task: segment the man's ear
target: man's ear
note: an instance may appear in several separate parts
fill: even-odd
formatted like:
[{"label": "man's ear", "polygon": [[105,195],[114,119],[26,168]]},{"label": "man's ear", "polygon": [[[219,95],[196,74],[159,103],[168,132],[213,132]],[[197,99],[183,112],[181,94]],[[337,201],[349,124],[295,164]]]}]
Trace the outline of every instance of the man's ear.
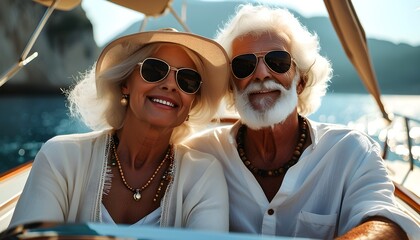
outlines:
[{"label": "man's ear", "polygon": [[300,76],[300,80],[297,87],[297,93],[300,94],[302,93],[306,86],[307,81],[308,77],[306,74],[304,74]]}]

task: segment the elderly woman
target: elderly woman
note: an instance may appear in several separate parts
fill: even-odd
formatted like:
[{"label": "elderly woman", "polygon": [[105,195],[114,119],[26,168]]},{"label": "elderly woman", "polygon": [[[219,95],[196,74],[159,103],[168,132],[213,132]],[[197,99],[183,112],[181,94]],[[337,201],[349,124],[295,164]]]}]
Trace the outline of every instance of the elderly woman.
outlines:
[{"label": "elderly woman", "polygon": [[226,89],[229,73],[228,58],[223,48],[213,41],[193,34],[179,32],[169,29],[145,32],[121,37],[104,48],[94,68],[68,93],[69,105],[73,114],[77,114],[93,131],[88,133],[57,136],[46,142],[36,156],[30,175],[16,208],[10,226],[36,221],[72,222],[98,222],[122,224],[179,227],[224,231],[228,230],[228,201],[226,184],[221,166],[214,157],[179,144],[194,128],[205,126],[216,113],[220,100]]}]

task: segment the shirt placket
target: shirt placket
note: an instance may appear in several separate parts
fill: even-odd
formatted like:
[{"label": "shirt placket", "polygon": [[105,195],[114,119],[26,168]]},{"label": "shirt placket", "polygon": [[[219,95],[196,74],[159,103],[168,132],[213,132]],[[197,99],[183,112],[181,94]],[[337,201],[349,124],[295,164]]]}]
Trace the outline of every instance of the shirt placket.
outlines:
[{"label": "shirt placket", "polygon": [[262,227],[261,231],[263,235],[275,235],[276,231],[276,210],[269,205],[267,209],[265,209],[265,210],[262,223]]}]

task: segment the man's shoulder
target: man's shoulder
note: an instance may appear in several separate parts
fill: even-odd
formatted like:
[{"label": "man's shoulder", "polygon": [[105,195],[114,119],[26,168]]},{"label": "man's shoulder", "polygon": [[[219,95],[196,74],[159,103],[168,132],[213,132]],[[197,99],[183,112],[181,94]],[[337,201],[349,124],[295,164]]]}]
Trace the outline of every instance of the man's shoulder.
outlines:
[{"label": "man's shoulder", "polygon": [[350,127],[342,124],[332,123],[318,122],[311,120],[309,122],[312,129],[315,132],[319,135],[323,135],[327,133],[330,134],[342,134],[346,135],[349,134],[362,135],[366,135],[365,133],[355,128]]},{"label": "man's shoulder", "polygon": [[222,152],[226,151],[231,148],[232,143],[233,143],[231,135],[231,130],[232,126],[221,126],[210,129],[208,129],[202,132],[198,133],[194,135],[182,143],[190,148],[197,150],[202,152],[209,153],[217,158],[221,158]]},{"label": "man's shoulder", "polygon": [[368,134],[358,129],[344,125],[340,124],[329,123],[325,123],[313,121],[309,121],[312,131],[316,139],[323,142],[327,141],[334,140],[334,142],[340,141],[344,143],[363,143],[363,145],[369,145],[369,146],[377,144],[377,142],[371,138]]},{"label": "man's shoulder", "polygon": [[184,157],[187,155],[189,159],[199,160],[202,159],[209,159],[211,162],[214,158],[214,156],[208,153],[192,148],[189,146],[185,144],[179,144],[177,145],[176,146],[176,151],[178,156]]},{"label": "man's shoulder", "polygon": [[213,154],[195,149],[183,144],[178,144],[176,147],[176,156],[179,161],[180,167],[185,169],[186,168],[191,169],[194,171],[204,171],[210,168],[214,168],[221,169],[221,166],[219,162]]}]

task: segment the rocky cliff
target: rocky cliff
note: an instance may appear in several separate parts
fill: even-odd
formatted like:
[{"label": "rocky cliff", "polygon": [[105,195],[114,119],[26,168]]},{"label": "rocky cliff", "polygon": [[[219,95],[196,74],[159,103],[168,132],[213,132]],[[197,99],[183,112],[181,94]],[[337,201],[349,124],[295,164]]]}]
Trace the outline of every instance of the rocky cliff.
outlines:
[{"label": "rocky cliff", "polygon": [[[22,69],[12,78],[0,88],[0,93],[13,93],[22,92],[29,93],[50,92],[59,93],[61,88],[65,88],[72,84],[77,76],[93,65],[99,53],[99,49],[94,40],[92,25],[80,5],[71,11],[65,11],[55,10],[50,17],[35,43],[29,55],[37,51],[39,56]],[[47,8],[32,1],[1,0],[0,5],[0,72],[1,76],[17,62],[30,38],[47,9]]]}]

